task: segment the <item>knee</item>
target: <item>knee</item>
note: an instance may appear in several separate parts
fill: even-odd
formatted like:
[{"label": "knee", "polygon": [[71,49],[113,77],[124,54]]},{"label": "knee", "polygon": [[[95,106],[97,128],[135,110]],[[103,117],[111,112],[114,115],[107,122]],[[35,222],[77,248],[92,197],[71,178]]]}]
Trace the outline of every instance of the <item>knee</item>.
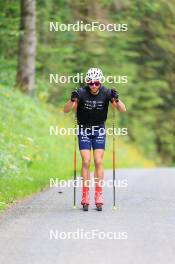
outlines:
[{"label": "knee", "polygon": [[100,158],[94,160],[95,167],[99,167],[102,166],[102,159]]},{"label": "knee", "polygon": [[83,162],[83,167],[89,169],[90,165],[90,159],[83,159],[82,164]]}]

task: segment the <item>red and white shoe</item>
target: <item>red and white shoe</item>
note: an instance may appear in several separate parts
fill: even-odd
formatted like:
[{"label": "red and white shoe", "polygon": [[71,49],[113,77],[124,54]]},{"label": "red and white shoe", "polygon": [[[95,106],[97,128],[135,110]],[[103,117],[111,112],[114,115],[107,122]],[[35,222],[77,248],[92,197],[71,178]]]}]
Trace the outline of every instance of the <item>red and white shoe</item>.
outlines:
[{"label": "red and white shoe", "polygon": [[95,200],[95,204],[97,208],[98,211],[102,211],[103,200],[102,193],[102,188],[100,187],[96,187],[95,194],[95,198],[94,196]]},{"label": "red and white shoe", "polygon": [[88,207],[90,203],[89,191],[89,187],[83,187],[83,191],[81,203],[83,205],[83,209],[84,211],[88,211]]}]

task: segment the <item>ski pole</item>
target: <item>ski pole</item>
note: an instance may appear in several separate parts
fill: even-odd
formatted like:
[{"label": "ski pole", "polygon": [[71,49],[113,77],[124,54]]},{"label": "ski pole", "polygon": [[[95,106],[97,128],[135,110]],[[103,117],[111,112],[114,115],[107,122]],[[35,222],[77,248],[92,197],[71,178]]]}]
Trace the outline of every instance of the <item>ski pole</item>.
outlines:
[{"label": "ski pole", "polygon": [[[74,202],[73,207],[76,208],[76,159],[77,155],[76,154],[77,140],[76,134],[75,132],[74,142]],[[77,124],[76,111],[75,113],[75,121],[74,119],[75,125],[74,123],[75,127],[75,131],[76,131]]]},{"label": "ski pole", "polygon": [[113,157],[112,159],[114,161],[112,162],[113,164],[113,209],[116,209],[116,197],[115,182],[115,130],[114,132],[115,124],[115,107],[116,106],[112,105],[113,110],[112,119],[113,136],[113,151],[112,149]]}]

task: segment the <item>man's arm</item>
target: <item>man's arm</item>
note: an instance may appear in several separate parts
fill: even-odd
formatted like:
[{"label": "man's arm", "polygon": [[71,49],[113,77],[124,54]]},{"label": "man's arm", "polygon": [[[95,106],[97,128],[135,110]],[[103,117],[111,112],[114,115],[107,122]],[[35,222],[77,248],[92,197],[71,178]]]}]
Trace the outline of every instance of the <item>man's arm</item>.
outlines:
[{"label": "man's arm", "polygon": [[79,95],[77,90],[76,90],[72,92],[71,95],[71,99],[65,104],[64,109],[63,108],[64,113],[68,113],[69,112],[73,109],[75,109],[76,111],[78,104]]},{"label": "man's arm", "polygon": [[111,96],[110,94],[111,100],[113,107],[117,108],[119,112],[126,112],[126,108],[124,104],[121,100],[119,100],[118,92],[114,89],[111,89]]},{"label": "man's arm", "polygon": [[126,112],[126,108],[124,103],[120,100],[119,99],[117,103],[114,99],[114,101],[112,103],[113,106],[118,109],[119,112]]},{"label": "man's arm", "polygon": [[73,101],[69,100],[65,105],[63,111],[65,112],[63,113],[68,113],[69,112],[73,109],[76,109],[78,104],[77,101],[78,100]]}]

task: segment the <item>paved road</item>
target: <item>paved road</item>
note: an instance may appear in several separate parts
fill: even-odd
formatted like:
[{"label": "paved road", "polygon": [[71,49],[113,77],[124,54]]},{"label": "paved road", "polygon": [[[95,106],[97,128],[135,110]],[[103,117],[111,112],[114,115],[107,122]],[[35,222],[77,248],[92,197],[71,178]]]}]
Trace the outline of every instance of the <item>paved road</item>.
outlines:
[{"label": "paved road", "polygon": [[[103,212],[96,212],[92,203],[89,212],[83,212],[79,205],[76,210],[72,208],[72,189],[68,188],[52,188],[36,195],[14,206],[0,217],[0,264],[45,264],[62,263],[66,264],[93,263],[108,264],[106,263],[133,264],[175,264],[175,169],[150,169],[146,170],[132,169],[126,170],[117,170],[117,180],[127,182],[128,186],[117,188],[117,200],[118,210],[112,211],[112,189],[108,187],[105,188],[104,194],[105,204]],[[74,235],[67,232],[76,232],[83,236],[88,232],[95,233],[94,239],[59,239],[59,234],[63,238]],[[108,236],[110,231],[113,237],[115,233],[115,239],[98,239],[98,235],[103,236]],[[111,177],[111,171],[106,171],[105,176],[108,181]],[[80,200],[80,190],[79,188],[77,200]]]}]

